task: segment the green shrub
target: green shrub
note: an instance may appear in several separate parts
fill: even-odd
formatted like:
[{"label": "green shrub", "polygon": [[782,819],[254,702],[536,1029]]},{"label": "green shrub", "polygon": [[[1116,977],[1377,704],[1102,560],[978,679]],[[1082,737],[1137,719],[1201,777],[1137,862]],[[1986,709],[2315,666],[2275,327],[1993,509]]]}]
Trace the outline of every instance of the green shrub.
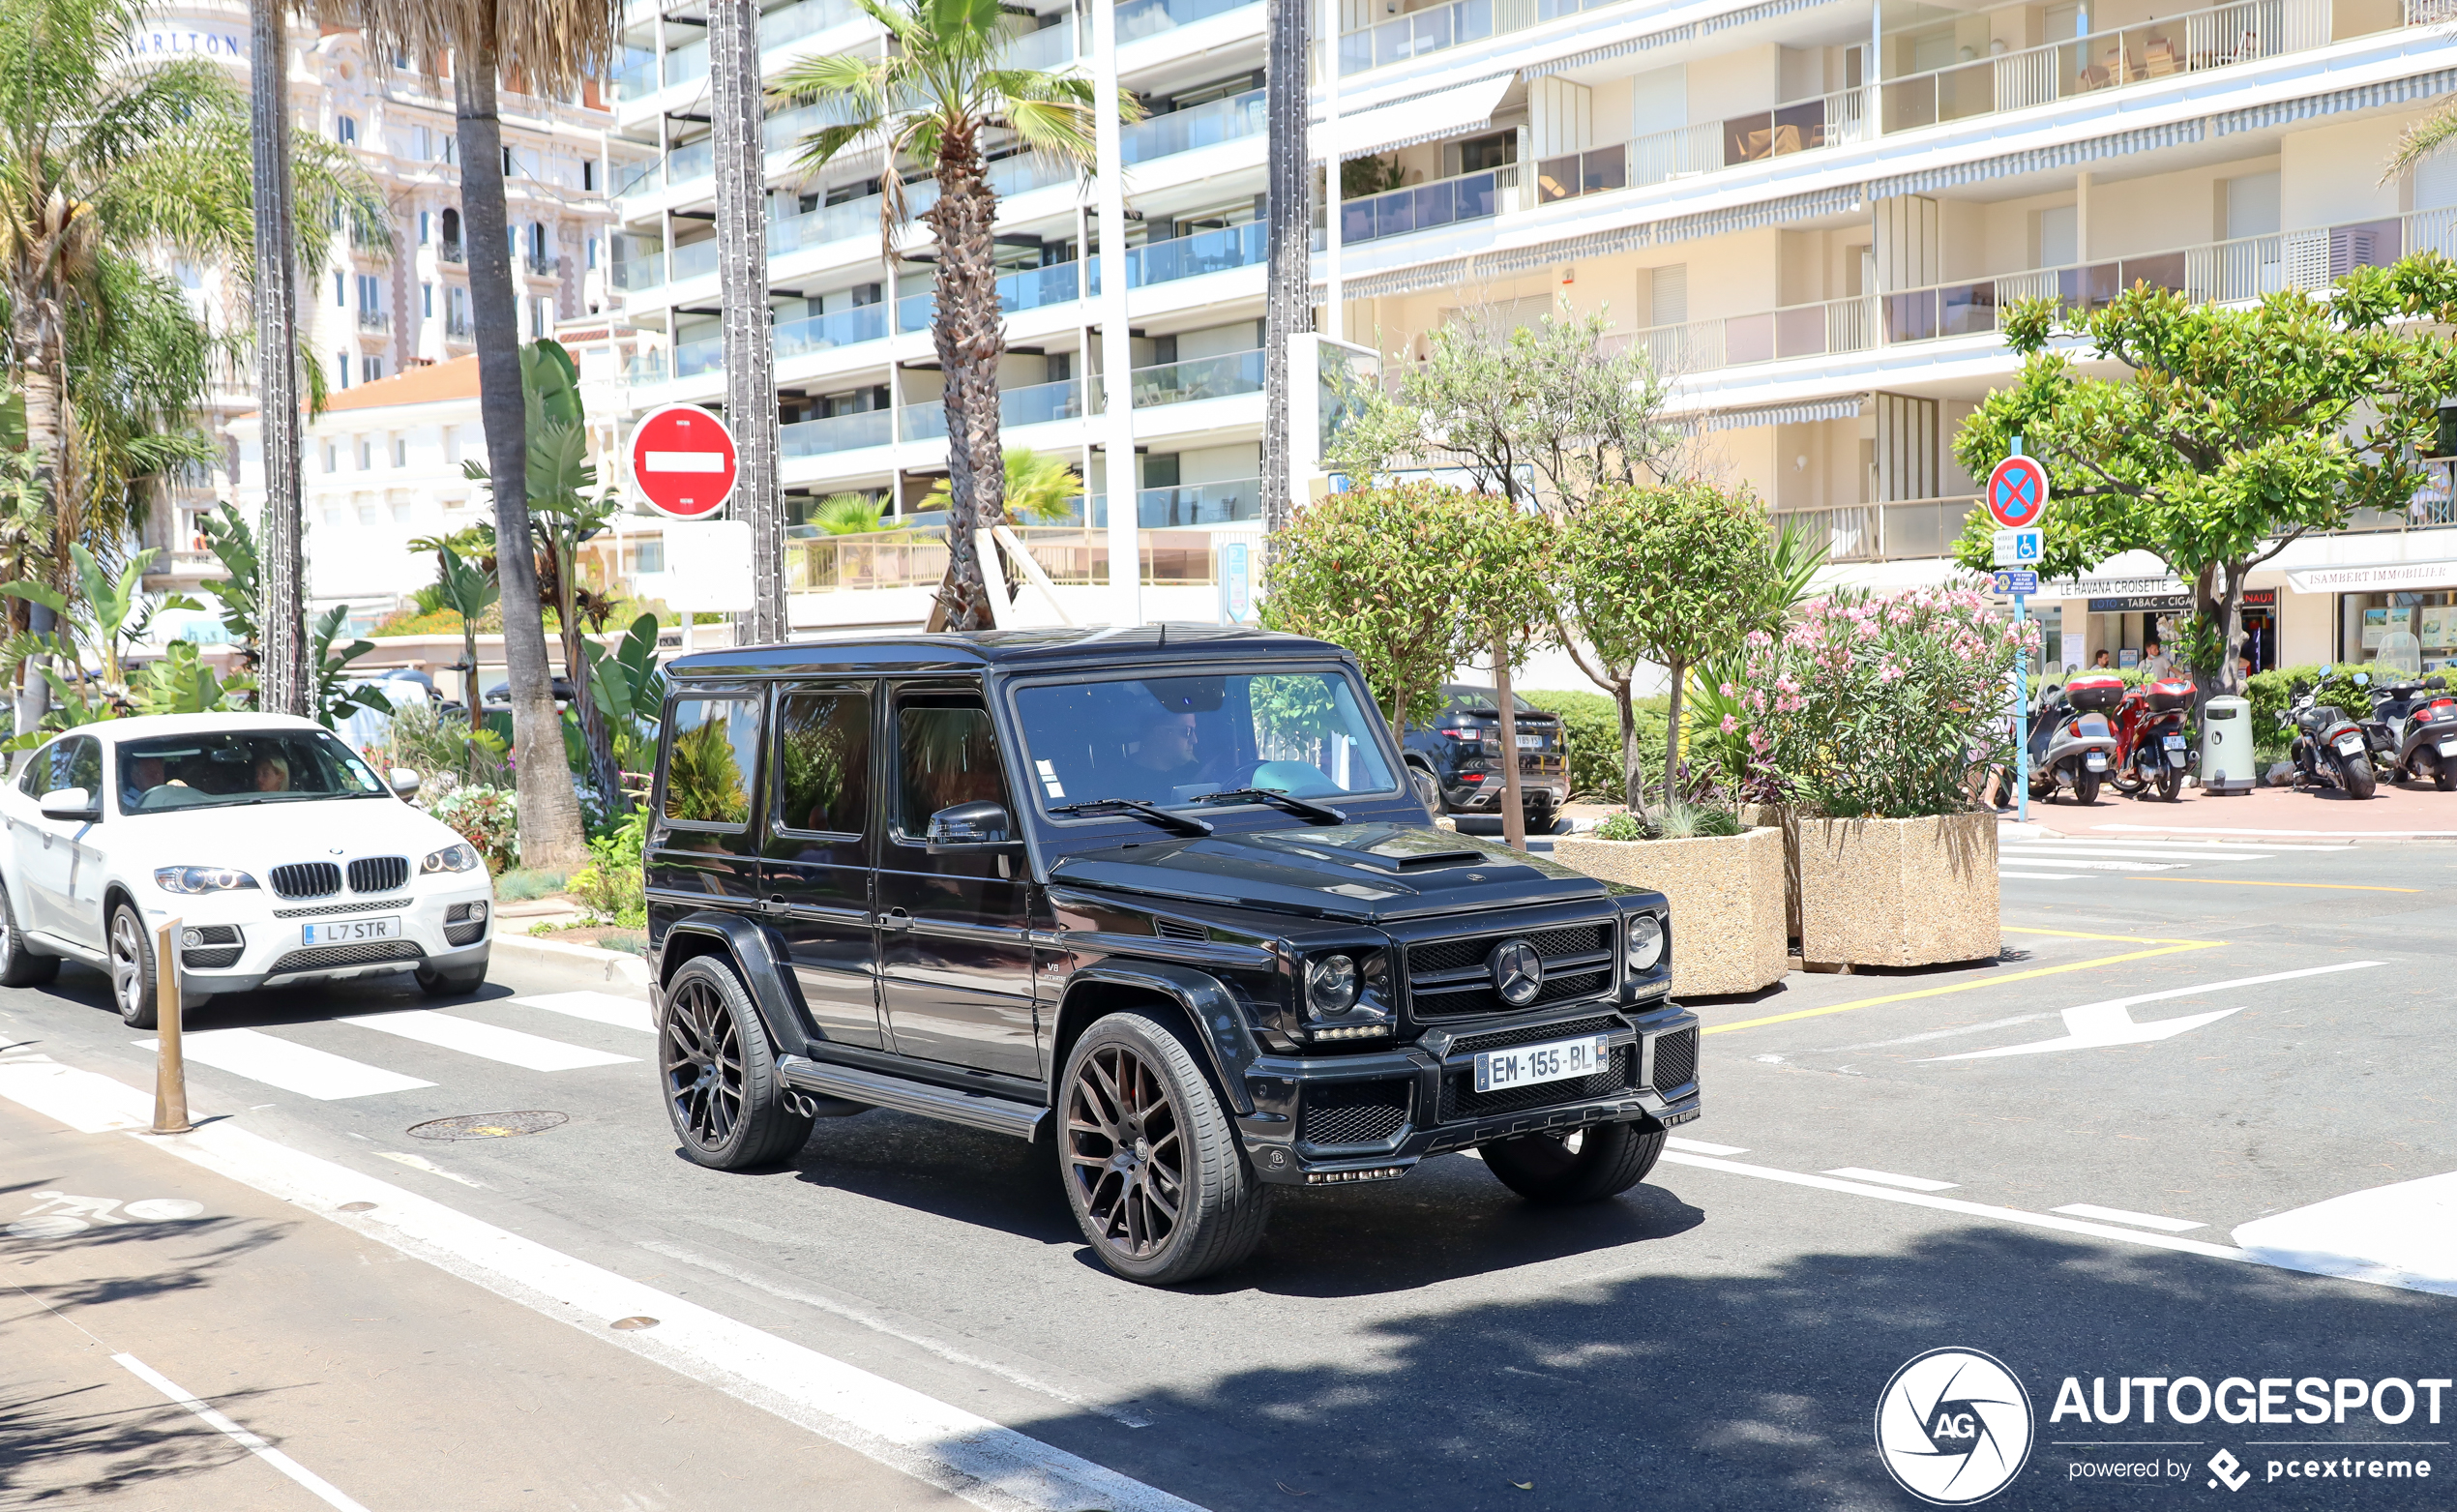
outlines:
[{"label": "green shrub", "polygon": [[1623,810],[1606,815],[1598,820],[1592,832],[1596,839],[1611,841],[1637,841],[1644,838],[1643,829],[1636,815]]},{"label": "green shrub", "polygon": [[510,788],[471,785],[456,787],[434,799],[428,809],[432,815],[456,831],[480,851],[491,873],[502,873],[512,868],[518,860],[517,794]]},{"label": "green shrub", "polygon": [[494,881],[498,899],[509,901],[531,901],[560,893],[566,888],[566,874],[549,870],[513,869],[502,873]]},{"label": "green shrub", "polygon": [[[1598,692],[1565,691],[1521,691],[1519,696],[1536,708],[1561,719],[1573,797],[1618,803],[1625,793],[1617,712],[1612,697]],[[1670,715],[1670,697],[1662,696],[1632,700],[1643,764],[1659,775]]]},{"label": "green shrub", "polygon": [[596,914],[615,924],[642,928],[646,924],[643,856],[647,813],[637,809],[605,835],[589,841],[593,864],[571,875],[570,891]]}]

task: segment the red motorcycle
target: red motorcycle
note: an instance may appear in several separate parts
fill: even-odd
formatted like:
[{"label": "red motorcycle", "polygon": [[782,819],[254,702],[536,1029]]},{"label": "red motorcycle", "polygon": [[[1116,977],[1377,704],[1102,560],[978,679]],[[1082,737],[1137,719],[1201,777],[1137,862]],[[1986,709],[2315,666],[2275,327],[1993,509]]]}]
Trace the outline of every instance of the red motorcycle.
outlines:
[{"label": "red motorcycle", "polygon": [[2154,788],[2161,799],[2174,802],[2179,798],[2189,756],[2184,729],[2184,714],[2193,701],[2195,686],[2189,679],[2156,680],[2126,689],[2115,719],[2117,750],[2109,779],[2118,790],[2139,798]]}]

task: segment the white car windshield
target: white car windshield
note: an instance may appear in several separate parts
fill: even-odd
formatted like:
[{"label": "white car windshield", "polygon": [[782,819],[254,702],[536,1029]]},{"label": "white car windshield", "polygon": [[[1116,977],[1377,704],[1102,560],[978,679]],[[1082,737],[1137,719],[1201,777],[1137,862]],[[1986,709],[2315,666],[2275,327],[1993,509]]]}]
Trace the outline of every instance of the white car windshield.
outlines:
[{"label": "white car windshield", "polygon": [[1112,680],[1021,687],[1014,697],[1027,750],[1027,776],[1048,811],[1113,798],[1181,808],[1217,793],[1258,788],[1302,799],[1392,791],[1396,785],[1377,735],[1375,716],[1361,705],[1347,678],[1336,672],[1297,671]]},{"label": "white car windshield", "polygon": [[388,791],[366,762],[342,743],[324,731],[267,730],[216,732],[126,741],[116,747],[122,813],[132,815],[255,803],[384,795]]}]

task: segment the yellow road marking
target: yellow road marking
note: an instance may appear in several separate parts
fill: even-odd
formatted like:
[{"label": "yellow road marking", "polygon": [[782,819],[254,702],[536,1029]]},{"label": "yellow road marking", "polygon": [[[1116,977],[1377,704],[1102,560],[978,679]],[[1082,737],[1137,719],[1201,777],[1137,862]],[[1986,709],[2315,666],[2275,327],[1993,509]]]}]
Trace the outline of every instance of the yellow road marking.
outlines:
[{"label": "yellow road marking", "polygon": [[2284,881],[2166,877],[2132,875],[2126,879],[2180,883],[2195,883],[2203,885],[2235,885],[2331,890],[2358,890],[2399,893],[2420,893],[2423,889],[2382,885],[2301,883]]},{"label": "yellow road marking", "polygon": [[2072,938],[2148,944],[2199,945],[2204,946],[2222,945],[2229,942],[2163,937],[2152,937],[2087,933],[2028,927],[2001,926],[2001,934],[2044,935]]},{"label": "yellow road marking", "polygon": [[1968,991],[2001,984],[2223,945],[2223,941],[2181,941],[2147,950],[2136,951],[1952,984],[1706,1027],[1702,1032],[1710,1034],[1757,1027],[1880,1005]]}]

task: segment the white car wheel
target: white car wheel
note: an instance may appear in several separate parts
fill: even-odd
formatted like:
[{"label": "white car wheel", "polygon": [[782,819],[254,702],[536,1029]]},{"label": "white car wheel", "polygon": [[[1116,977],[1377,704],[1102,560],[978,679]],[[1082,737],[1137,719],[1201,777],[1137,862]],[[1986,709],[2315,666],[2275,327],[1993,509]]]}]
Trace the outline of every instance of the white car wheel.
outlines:
[{"label": "white car wheel", "polygon": [[124,903],[113,909],[109,932],[109,964],[114,1001],[124,1021],[133,1027],[148,1030],[157,1027],[157,1000],[154,964],[143,928],[133,908]]}]

